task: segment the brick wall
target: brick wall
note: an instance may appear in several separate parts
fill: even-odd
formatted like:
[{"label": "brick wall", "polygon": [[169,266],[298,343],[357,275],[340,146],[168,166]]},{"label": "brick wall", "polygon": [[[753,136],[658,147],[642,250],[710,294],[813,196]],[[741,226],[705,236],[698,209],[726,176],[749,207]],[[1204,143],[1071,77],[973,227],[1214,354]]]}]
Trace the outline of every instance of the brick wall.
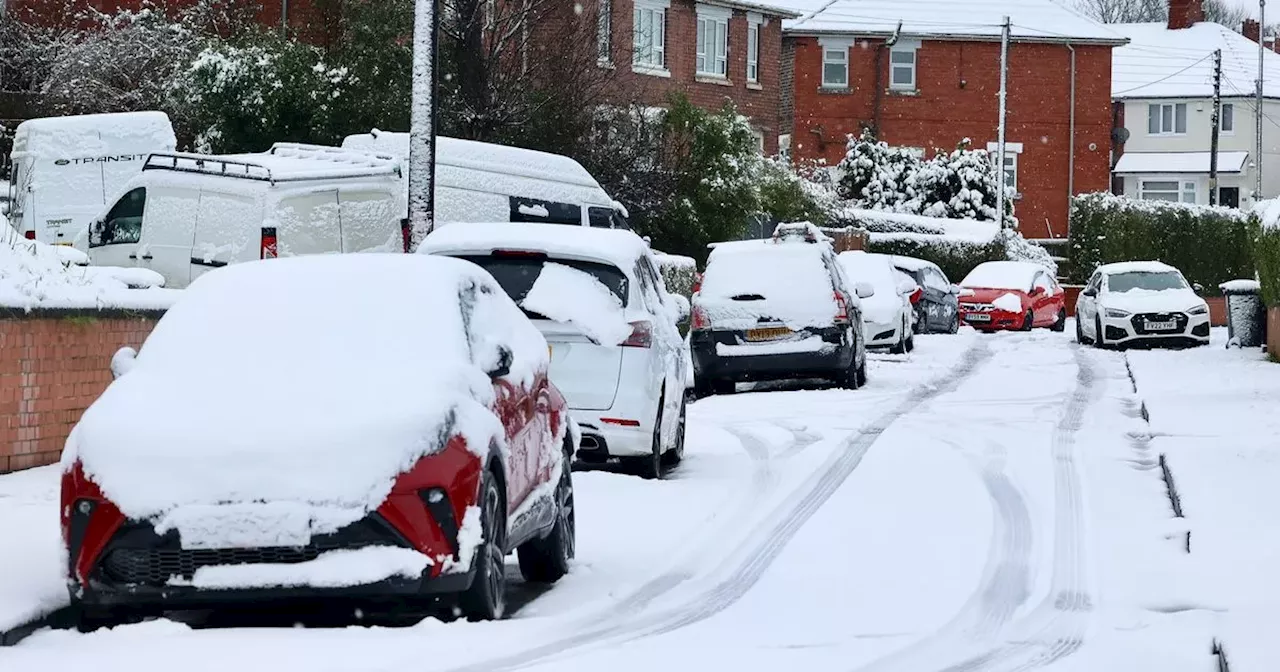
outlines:
[{"label": "brick wall", "polygon": [[1280,362],[1280,306],[1273,306],[1268,309],[1267,318],[1267,343],[1268,351],[1272,358]]},{"label": "brick wall", "polygon": [[[1007,142],[1023,144],[1024,151],[1018,158],[1018,187],[1022,197],[1015,209],[1025,235],[1032,238],[1067,236],[1070,133],[1070,53],[1065,45],[1014,43],[1010,50]],[[1000,48],[999,42],[925,41],[918,51],[917,95],[883,92],[879,117],[881,139],[895,145],[950,150],[966,136],[980,149],[997,139]],[[859,40],[850,49],[850,85],[847,91],[833,92],[821,90],[822,53],[817,37],[796,37],[795,42],[795,106],[794,155],[800,159],[820,159],[836,163],[844,155],[846,135],[859,133],[863,124],[874,124],[876,117],[876,54],[882,42]],[[1105,191],[1109,188],[1112,109],[1110,96],[1111,47],[1077,45],[1075,168],[1074,193]],[[881,86],[888,88],[887,55],[881,65]]]},{"label": "brick wall", "polygon": [[[84,15],[88,9],[112,15],[119,10],[136,11],[148,4],[162,4],[149,0],[8,0],[8,10],[16,17],[37,22],[43,25],[71,25],[77,23],[88,25],[83,22],[77,22],[76,17]],[[328,27],[322,25],[327,18],[317,0],[288,0],[290,28],[300,33],[303,38],[315,42],[322,42],[327,35]],[[233,0],[227,4],[234,8],[242,8],[249,12],[264,26],[275,28],[281,25],[282,0]],[[175,10],[195,5],[197,0],[166,0],[162,5]]]},{"label": "brick wall", "polygon": [[31,314],[0,309],[0,473],[57,462],[67,436],[84,411],[101,393],[111,381],[110,360],[119,348],[126,346],[140,347],[160,315],[101,311],[41,311]]},{"label": "brick wall", "polygon": [[[740,114],[749,118],[753,126],[764,134],[765,151],[771,154],[777,151],[777,134],[790,131],[779,122],[782,110],[781,77],[782,49],[781,17],[764,15],[760,33],[758,83],[746,82],[746,53],[748,22],[746,11],[734,9],[729,22],[727,76],[722,80],[696,76],[696,3],[691,0],[672,0],[666,13],[665,34],[666,65],[670,77],[633,72],[632,67],[634,5],[631,0],[611,0],[611,73],[608,96],[622,103],[637,102],[652,106],[666,106],[672,92],[682,92],[697,106],[710,110],[719,110],[727,100],[734,102]],[[556,3],[560,16],[546,25],[555,26],[570,21],[589,23],[589,32],[568,28],[542,32],[534,49],[562,49],[565,34],[590,35],[594,49],[595,3],[583,3],[587,10],[575,14],[570,3]]]}]

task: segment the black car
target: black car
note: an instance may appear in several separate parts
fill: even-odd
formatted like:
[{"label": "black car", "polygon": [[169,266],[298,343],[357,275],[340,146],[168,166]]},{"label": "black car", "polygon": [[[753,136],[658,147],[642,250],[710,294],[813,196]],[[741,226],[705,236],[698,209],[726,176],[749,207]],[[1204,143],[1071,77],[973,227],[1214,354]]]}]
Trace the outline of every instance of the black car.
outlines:
[{"label": "black car", "polygon": [[783,225],[772,239],[718,244],[712,253],[692,303],[690,344],[695,377],[695,394],[700,397],[733,392],[735,383],[773,380],[825,378],[851,390],[860,387],[866,381],[866,349],[859,300],[871,295],[873,289],[860,283],[857,287],[847,279],[828,239],[811,225]]},{"label": "black car", "polygon": [[910,257],[893,256],[892,262],[896,269],[914,281],[922,290],[918,300],[914,303],[915,321],[914,332],[918,334],[933,333],[957,333],[959,327],[958,300],[960,288],[950,282],[943,271],[934,263]]}]

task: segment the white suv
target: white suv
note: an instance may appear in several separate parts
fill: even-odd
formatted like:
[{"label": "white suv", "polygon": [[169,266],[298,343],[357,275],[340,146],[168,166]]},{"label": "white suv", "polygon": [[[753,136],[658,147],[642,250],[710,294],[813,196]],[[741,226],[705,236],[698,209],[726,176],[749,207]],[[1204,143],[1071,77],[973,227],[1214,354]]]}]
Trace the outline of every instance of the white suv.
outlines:
[{"label": "white suv", "polygon": [[1196,293],[1199,285],[1192,286],[1176,268],[1154,261],[1116,263],[1101,266],[1093,274],[1077,301],[1077,341],[1101,347],[1160,346],[1197,346],[1209,344],[1210,336],[1210,318],[1208,305]]},{"label": "white suv", "polygon": [[656,479],[682,459],[684,446],[687,358],[677,324],[687,318],[690,306],[684,297],[668,294],[647,243],[630,231],[525,223],[448,224],[426,238],[418,252],[466,259],[486,269],[521,307],[544,335],[551,350],[550,378],[567,399],[582,436],[577,458],[585,462],[603,462],[615,457],[635,464],[643,476]]}]

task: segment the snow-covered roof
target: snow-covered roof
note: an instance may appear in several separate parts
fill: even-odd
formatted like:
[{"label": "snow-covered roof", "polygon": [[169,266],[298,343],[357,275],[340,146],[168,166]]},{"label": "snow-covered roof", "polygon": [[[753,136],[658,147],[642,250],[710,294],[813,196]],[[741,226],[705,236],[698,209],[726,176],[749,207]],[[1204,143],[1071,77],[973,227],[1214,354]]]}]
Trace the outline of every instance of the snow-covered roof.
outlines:
[{"label": "snow-covered roof", "polygon": [[161,111],[136,112],[81,115],[32,119],[19,124],[15,130],[13,152],[20,155],[25,152],[38,154],[90,156],[99,152],[123,152],[135,147],[140,151],[172,149],[177,145],[174,132],[168,116]]},{"label": "snow-covered roof", "polygon": [[1013,40],[1085,43],[1124,44],[1125,38],[1107,27],[1053,0],[793,0],[778,0],[785,5],[803,13],[802,17],[784,23],[784,29],[790,33],[865,36],[885,36],[894,34],[901,23],[901,36],[942,39],[1000,39],[1004,16],[1010,17]]},{"label": "snow-covered roof", "polygon": [[[1255,96],[1258,71],[1259,45],[1248,38],[1218,23],[1202,22],[1185,29],[1170,30],[1165,23],[1111,24],[1111,29],[1130,38],[1130,44],[1113,50],[1112,99],[1179,98],[1210,98],[1213,91],[1213,52],[1221,48],[1223,56],[1222,96],[1227,97]],[[1264,50],[1265,76],[1265,96],[1280,97],[1280,54]]]},{"label": "snow-covered roof", "polygon": [[899,256],[893,256],[892,261],[893,265],[898,268],[914,272],[930,268],[941,270],[935,263],[920,259],[911,257]]},{"label": "snow-covered roof", "polygon": [[[1122,155],[1113,172],[1117,174],[1141,174],[1156,173],[1179,174],[1206,174],[1210,173],[1211,152],[1130,152]],[[1248,151],[1218,152],[1218,171],[1224,173],[1238,173],[1242,172],[1249,157]]]},{"label": "snow-covered roof", "polygon": [[555,224],[525,223],[451,223],[437,229],[423,240],[418,250],[419,254],[463,254],[488,253],[496,250],[545,252],[554,257],[607,261],[629,275],[636,261],[650,250],[648,244],[635,233],[619,229],[607,229]]},{"label": "snow-covered roof", "polygon": [[1105,275],[1109,275],[1127,273],[1157,273],[1178,272],[1178,269],[1158,261],[1130,261],[1126,262],[1120,262],[1102,265],[1097,269]]},{"label": "snow-covered roof", "polygon": [[972,270],[959,285],[968,288],[1029,290],[1036,273],[1049,271],[1045,267],[1035,263],[1015,261],[994,261],[982,263]]}]

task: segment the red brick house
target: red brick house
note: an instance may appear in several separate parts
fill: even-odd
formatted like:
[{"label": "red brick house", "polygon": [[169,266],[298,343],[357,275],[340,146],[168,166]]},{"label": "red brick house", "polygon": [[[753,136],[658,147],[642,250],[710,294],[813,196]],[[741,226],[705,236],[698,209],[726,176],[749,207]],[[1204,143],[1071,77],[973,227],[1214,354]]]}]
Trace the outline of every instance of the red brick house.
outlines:
[{"label": "red brick house", "polygon": [[934,149],[950,150],[966,137],[978,148],[993,147],[997,137],[1002,24],[1006,15],[1011,20],[1007,112],[1006,180],[1020,193],[1014,209],[1027,238],[1064,238],[1067,234],[1070,194],[1108,190],[1112,121],[1110,98],[1112,48],[1127,41],[1106,27],[1049,0],[1009,0],[981,3],[913,3],[896,0],[836,0],[786,25],[784,50],[793,56],[793,107],[783,115],[793,127],[792,152],[796,159],[822,159],[833,165],[844,156],[846,136],[870,128],[891,145],[920,148],[931,156]]},{"label": "red brick house", "polygon": [[[137,10],[144,4],[144,0],[0,0],[0,14],[8,12],[25,19],[30,18],[51,25],[70,19],[88,10],[94,10],[110,14],[122,9]],[[302,28],[311,19],[314,11],[314,0],[243,0],[229,4],[254,8],[260,22],[268,26],[280,26],[287,25],[291,28]],[[194,5],[197,0],[167,0],[165,4],[172,7]]]},{"label": "red brick house", "polygon": [[765,152],[773,154],[778,148],[778,136],[790,132],[781,122],[784,88],[782,84],[782,20],[797,17],[797,13],[769,6],[731,0],[596,0],[595,11],[584,16],[596,22],[598,67],[614,69],[613,88],[620,93],[637,96],[644,104],[663,106],[673,90],[685,93],[695,105],[708,109],[720,109],[726,100],[732,100],[741,114],[749,118]]}]

